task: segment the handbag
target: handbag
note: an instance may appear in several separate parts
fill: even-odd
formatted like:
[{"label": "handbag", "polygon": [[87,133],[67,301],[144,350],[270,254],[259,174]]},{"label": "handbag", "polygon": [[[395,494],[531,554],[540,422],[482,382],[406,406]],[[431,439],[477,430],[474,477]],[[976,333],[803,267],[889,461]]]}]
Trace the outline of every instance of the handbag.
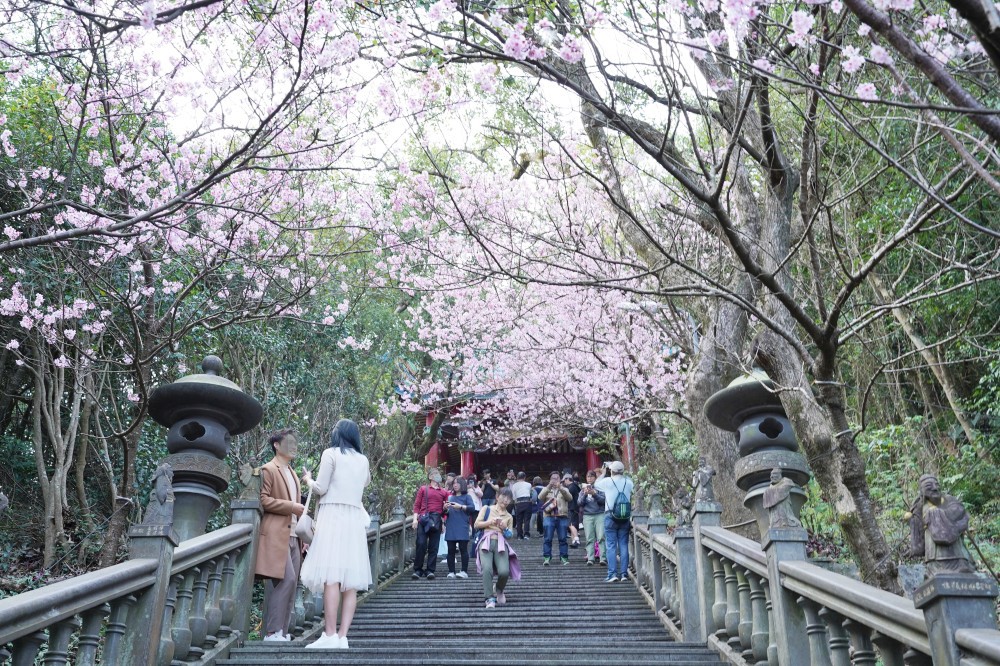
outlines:
[{"label": "handbag", "polygon": [[315,522],[309,514],[309,509],[312,497],[312,486],[310,486],[304,512],[298,519],[294,531],[294,536],[306,544],[311,544],[315,534]]}]

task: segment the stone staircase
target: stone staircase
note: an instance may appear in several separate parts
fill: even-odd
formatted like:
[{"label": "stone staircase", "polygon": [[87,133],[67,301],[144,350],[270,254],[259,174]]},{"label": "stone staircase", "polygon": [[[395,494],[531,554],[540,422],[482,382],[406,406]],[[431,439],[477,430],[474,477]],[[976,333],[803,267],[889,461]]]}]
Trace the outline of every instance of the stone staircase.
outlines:
[{"label": "stone staircase", "polygon": [[233,651],[228,659],[217,664],[232,666],[259,664],[301,665],[340,664],[449,665],[477,663],[493,663],[534,665],[561,664],[605,666],[609,663],[691,665],[705,666],[725,663],[705,645],[673,642],[632,583],[604,583],[606,569],[599,565],[587,567],[578,550],[570,550],[572,564],[541,566],[541,539],[518,542],[524,577],[507,586],[507,603],[492,610],[485,610],[481,580],[471,562],[469,579],[447,579],[447,564],[439,562],[437,580],[411,580],[408,573],[360,605],[349,635],[350,650],[318,651],[303,649],[312,639],[281,644],[254,642]]}]

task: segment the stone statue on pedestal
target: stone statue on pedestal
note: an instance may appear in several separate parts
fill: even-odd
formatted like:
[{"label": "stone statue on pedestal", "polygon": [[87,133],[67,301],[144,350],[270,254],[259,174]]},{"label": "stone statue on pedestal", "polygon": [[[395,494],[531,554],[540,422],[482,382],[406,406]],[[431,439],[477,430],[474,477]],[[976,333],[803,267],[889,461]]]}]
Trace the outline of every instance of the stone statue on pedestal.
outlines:
[{"label": "stone statue on pedestal", "polygon": [[796,485],[792,480],[783,476],[780,468],[774,468],[770,475],[771,485],[763,491],[763,504],[769,513],[769,527],[773,529],[801,527],[801,523],[795,513],[791,500],[791,491]]},{"label": "stone statue on pedestal", "polygon": [[716,502],[712,485],[713,478],[717,473],[712,467],[708,465],[706,457],[702,456],[699,459],[699,465],[694,474],[692,480],[692,485],[695,491],[694,502]]},{"label": "stone statue on pedestal", "polygon": [[172,525],[175,495],[172,487],[173,469],[169,463],[161,463],[154,472],[153,483],[154,487],[141,525]]},{"label": "stone statue on pedestal", "polygon": [[690,526],[690,512],[692,500],[689,492],[682,488],[676,491],[673,498],[672,503],[676,518],[676,523],[675,527],[679,528]]},{"label": "stone statue on pedestal", "polygon": [[963,542],[963,535],[969,526],[969,516],[961,502],[953,496],[940,493],[938,479],[933,475],[922,475],[919,482],[920,492],[907,515],[911,530],[911,556],[923,556],[929,577],[939,572],[960,573],[973,573],[977,570],[971,563],[969,553]]}]

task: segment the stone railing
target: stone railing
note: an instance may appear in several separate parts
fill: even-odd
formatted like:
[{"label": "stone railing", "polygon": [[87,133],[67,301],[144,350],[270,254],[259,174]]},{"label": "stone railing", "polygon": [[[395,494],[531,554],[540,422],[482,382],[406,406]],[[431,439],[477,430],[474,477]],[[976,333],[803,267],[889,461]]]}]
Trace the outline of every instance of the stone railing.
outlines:
[{"label": "stone railing", "polygon": [[633,532],[633,571],[635,583],[671,635],[677,640],[709,643],[730,663],[742,665],[812,664],[817,666],[960,664],[964,666],[1000,664],[1000,632],[989,628],[960,628],[965,618],[960,600],[947,611],[954,625],[950,632],[931,632],[925,612],[909,600],[828,570],[807,560],[801,537],[786,530],[770,530],[763,545],[720,527],[717,503],[697,503],[692,524],[674,529],[668,536],[665,519],[655,509],[652,516],[636,515]]},{"label": "stone railing", "polygon": [[[114,566],[65,580],[0,601],[0,665],[29,666],[41,659],[45,664],[164,665],[181,662],[194,665],[213,664],[248,637],[260,504],[257,500],[236,500],[232,506],[232,525],[174,544],[169,530],[153,535],[137,527],[130,536],[130,560]],[[416,542],[410,521],[399,510],[393,521],[381,526],[375,520],[367,535],[375,584],[363,597],[374,594],[402,572],[412,560]],[[295,633],[302,636],[317,628],[322,612],[322,599],[301,591],[297,599],[294,619]]]}]

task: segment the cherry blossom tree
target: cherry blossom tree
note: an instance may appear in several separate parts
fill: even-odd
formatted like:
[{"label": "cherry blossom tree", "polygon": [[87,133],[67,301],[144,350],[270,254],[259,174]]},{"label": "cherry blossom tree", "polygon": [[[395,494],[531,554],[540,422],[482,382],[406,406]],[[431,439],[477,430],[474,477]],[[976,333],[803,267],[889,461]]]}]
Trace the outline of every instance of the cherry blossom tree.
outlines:
[{"label": "cherry blossom tree", "polygon": [[[971,15],[950,14],[940,6],[893,3],[878,7],[833,1],[799,5],[747,1],[676,3],[666,5],[565,2],[512,7],[444,2],[424,10],[415,5],[373,7],[408,23],[429,78],[448,78],[454,66],[472,66],[472,78],[484,92],[496,91],[506,79],[552,83],[577,98],[589,154],[543,117],[529,92],[522,101],[526,128],[548,152],[555,145],[599,185],[615,210],[614,227],[628,242],[647,274],[656,275],[658,297],[688,296],[684,310],[695,315],[701,336],[691,362],[687,395],[700,444],[718,468],[728,507],[739,506],[730,472],[737,452],[730,438],[707,423],[696,406],[751,364],[763,366],[772,376],[822,490],[868,579],[893,588],[895,570],[867,487],[864,462],[857,451],[840,354],[891,308],[949,296],[950,286],[966,290],[996,279],[996,232],[981,215],[979,205],[998,193],[995,115],[989,106],[996,73],[991,65],[987,25]],[[882,220],[867,237],[854,238],[853,223],[866,197],[887,177],[913,200],[897,219]],[[515,252],[515,261],[494,263],[499,273],[531,281],[517,247],[478,231],[482,210],[458,214],[484,250]],[[716,259],[677,252],[681,220],[698,227],[715,243]],[[898,269],[906,275],[888,295],[888,307],[867,305],[871,276]],[[637,199],[634,177],[663,187],[658,200]],[[940,253],[932,249],[936,233],[956,233],[962,240]]]}]

